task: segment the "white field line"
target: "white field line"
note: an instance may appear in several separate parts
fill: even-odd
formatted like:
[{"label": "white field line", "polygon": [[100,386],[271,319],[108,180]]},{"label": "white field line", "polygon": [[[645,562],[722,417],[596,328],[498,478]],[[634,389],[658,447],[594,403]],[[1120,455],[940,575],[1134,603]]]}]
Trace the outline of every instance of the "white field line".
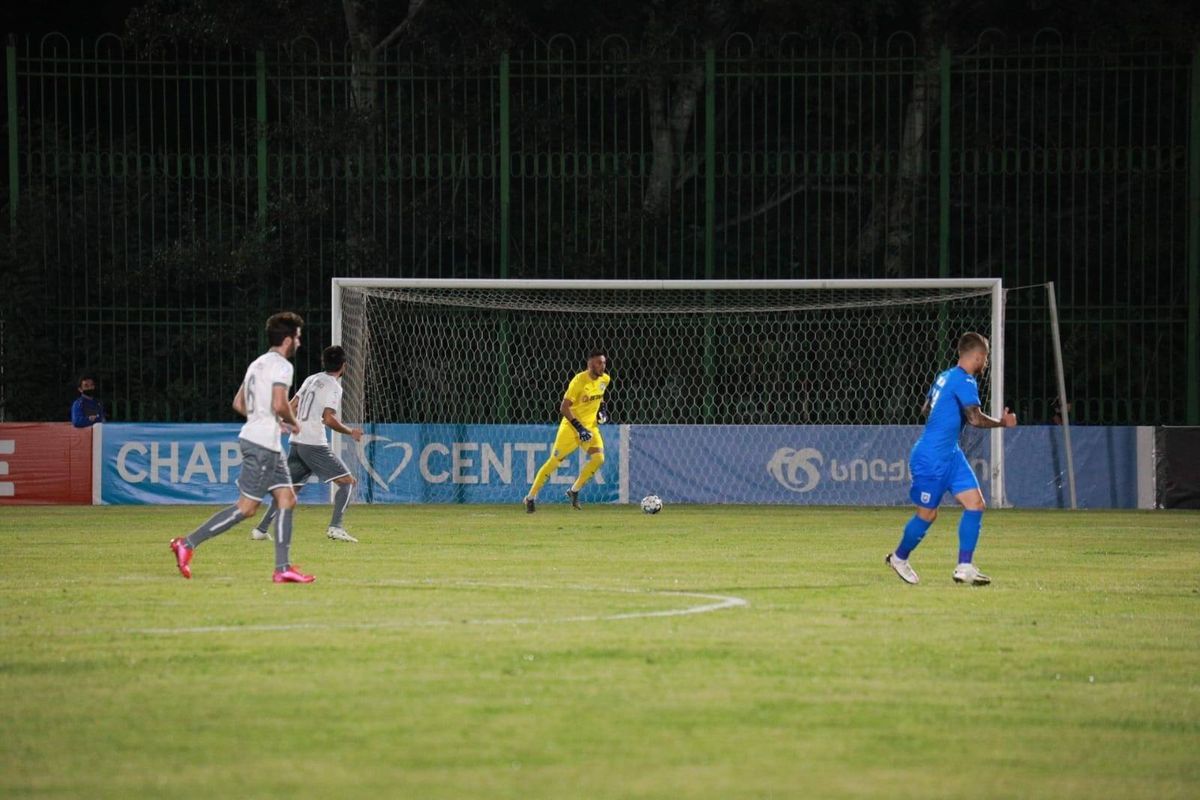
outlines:
[{"label": "white field line", "polygon": [[365,586],[430,586],[450,588],[519,589],[529,591],[556,591],[629,594],[700,599],[710,602],[673,609],[638,611],[610,614],[578,615],[539,618],[529,617],[486,619],[448,619],[363,622],[351,622],[264,624],[125,629],[121,632],[151,635],[170,635],[245,632],[280,632],[304,630],[369,630],[467,625],[524,625],[618,621],[636,619],[685,616],[750,606],[744,598],[696,592],[593,587],[467,582],[441,583],[433,581],[382,581],[358,585]]}]

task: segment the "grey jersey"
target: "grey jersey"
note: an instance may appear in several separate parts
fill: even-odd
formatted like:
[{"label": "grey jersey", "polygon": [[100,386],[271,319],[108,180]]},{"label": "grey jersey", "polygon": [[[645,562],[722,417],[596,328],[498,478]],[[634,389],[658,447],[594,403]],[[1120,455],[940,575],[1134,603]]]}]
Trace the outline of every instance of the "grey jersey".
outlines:
[{"label": "grey jersey", "polygon": [[309,376],[302,385],[297,395],[299,399],[298,404],[297,417],[301,427],[300,433],[292,436],[290,442],[309,445],[326,445],[327,441],[323,419],[324,411],[329,408],[335,415],[340,415],[340,407],[343,391],[339,380],[326,372],[319,372]]}]

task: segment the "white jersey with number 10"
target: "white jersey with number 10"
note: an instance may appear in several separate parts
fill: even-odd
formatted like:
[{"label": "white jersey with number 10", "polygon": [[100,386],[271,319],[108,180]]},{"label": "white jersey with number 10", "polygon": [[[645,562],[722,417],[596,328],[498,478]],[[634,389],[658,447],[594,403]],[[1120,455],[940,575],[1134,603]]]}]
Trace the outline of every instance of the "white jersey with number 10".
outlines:
[{"label": "white jersey with number 10", "polygon": [[245,401],[247,421],[240,430],[239,437],[276,452],[282,452],[280,423],[273,409],[273,387],[280,384],[289,390],[293,380],[294,368],[290,361],[275,351],[269,351],[256,359],[248,368],[242,386]]},{"label": "white jersey with number 10", "polygon": [[308,445],[325,445],[327,442],[323,417],[325,409],[330,409],[336,415],[340,415],[340,406],[343,390],[338,379],[327,373],[321,372],[309,376],[302,385],[297,395],[299,399],[297,417],[301,427],[301,432],[291,437],[291,442]]}]

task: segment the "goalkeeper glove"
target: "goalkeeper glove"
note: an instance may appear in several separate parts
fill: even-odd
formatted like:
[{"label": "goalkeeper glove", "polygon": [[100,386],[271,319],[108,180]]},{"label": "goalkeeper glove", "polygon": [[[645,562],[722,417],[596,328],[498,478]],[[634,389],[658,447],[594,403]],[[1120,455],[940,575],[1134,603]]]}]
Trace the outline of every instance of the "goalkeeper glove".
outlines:
[{"label": "goalkeeper glove", "polygon": [[578,419],[571,419],[570,422],[577,432],[581,442],[587,442],[592,439],[592,435],[582,424]]},{"label": "goalkeeper glove", "polygon": [[605,410],[600,409],[597,414],[597,424],[604,424],[608,422],[608,416]]}]

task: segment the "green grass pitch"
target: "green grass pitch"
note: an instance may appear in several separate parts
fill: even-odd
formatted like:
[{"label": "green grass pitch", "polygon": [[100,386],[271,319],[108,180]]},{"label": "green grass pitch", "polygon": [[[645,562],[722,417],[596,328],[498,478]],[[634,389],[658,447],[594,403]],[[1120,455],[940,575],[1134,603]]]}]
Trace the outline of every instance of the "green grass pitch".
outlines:
[{"label": "green grass pitch", "polygon": [[631,507],[587,507],[582,513],[549,503],[531,517],[517,507],[351,507],[346,523],[363,540],[357,546],[324,539],[329,506],[299,507],[294,559],[319,578],[310,586],[271,584],[272,543],[250,541],[248,522],[197,550],[191,582],[178,576],[166,541],[195,527],[212,510],[198,507],[4,508],[0,513],[0,797],[750,798],[787,797],[1200,797],[1200,515],[1186,512],[988,512],[977,561],[995,582],[979,589],[952,584],[958,511],[947,509],[912,560],[924,583],[905,586],[882,563],[910,512],[904,509],[836,509],[672,507],[652,518]]}]

